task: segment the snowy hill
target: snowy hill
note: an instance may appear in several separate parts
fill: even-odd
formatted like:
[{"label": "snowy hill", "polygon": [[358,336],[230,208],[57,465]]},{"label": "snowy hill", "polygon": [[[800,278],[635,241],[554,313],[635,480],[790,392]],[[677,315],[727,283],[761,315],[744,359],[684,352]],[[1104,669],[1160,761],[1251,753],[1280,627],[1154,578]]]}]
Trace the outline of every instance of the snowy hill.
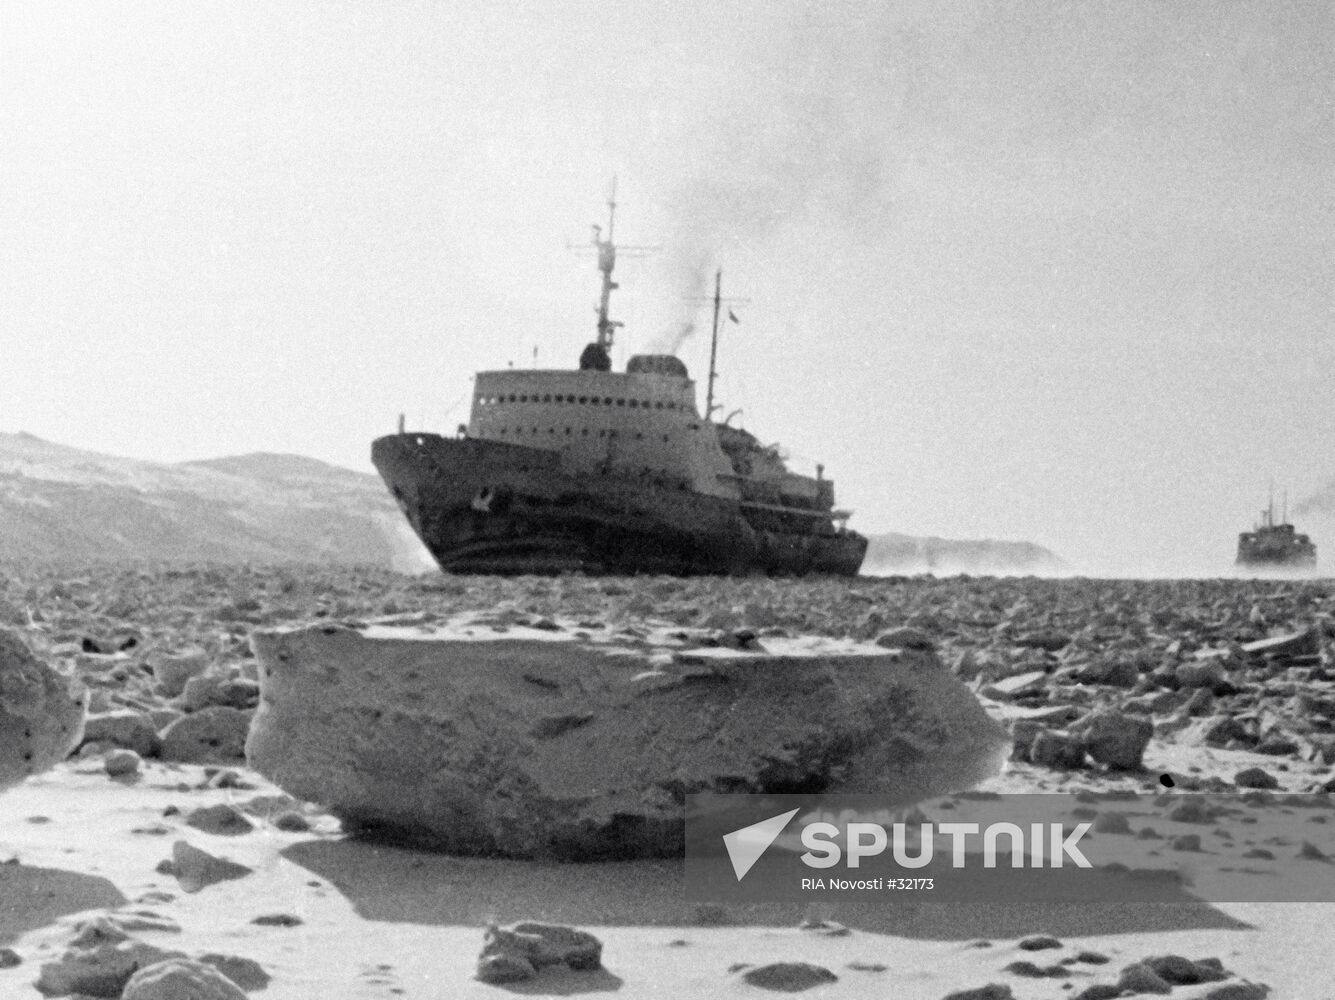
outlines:
[{"label": "snowy hill", "polygon": [[300,456],[264,453],[187,463],[155,463],[83,451],[21,434],[0,434],[0,559],[82,562],[112,560],[255,562],[310,562],[391,566],[408,571],[431,564],[377,477],[337,467]]}]

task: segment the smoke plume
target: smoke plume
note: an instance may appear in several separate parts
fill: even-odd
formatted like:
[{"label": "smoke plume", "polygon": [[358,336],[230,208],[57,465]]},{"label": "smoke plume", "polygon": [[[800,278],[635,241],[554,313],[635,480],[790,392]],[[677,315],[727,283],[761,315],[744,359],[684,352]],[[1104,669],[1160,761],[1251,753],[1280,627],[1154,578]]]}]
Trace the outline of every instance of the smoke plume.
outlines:
[{"label": "smoke plume", "polygon": [[711,292],[708,279],[710,259],[696,251],[683,253],[688,244],[675,238],[668,246],[670,271],[666,277],[666,288],[680,296],[676,316],[650,340],[649,353],[676,354],[687,340],[696,332],[696,320],[703,301]]},{"label": "smoke plume", "polygon": [[851,12],[841,5],[812,7],[794,23],[755,33],[761,49],[738,57],[727,97],[706,121],[692,123],[689,133],[671,136],[665,149],[653,149],[652,174],[661,175],[665,164],[677,164],[677,174],[662,202],[669,218],[659,283],[674,301],[664,302],[654,349],[677,351],[697,327],[702,303],[694,300],[711,296],[714,269],[789,231],[834,226],[852,242],[879,239],[896,216],[894,192],[903,143],[895,140],[907,117],[930,116],[932,54],[911,13]]}]

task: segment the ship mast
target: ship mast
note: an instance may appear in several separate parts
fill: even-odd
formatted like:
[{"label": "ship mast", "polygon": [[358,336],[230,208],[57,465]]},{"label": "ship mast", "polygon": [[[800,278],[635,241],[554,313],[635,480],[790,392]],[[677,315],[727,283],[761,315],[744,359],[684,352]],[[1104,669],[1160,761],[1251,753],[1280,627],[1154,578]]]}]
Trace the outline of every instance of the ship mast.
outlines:
[{"label": "ship mast", "polygon": [[713,315],[710,357],[707,384],[707,395],[705,416],[706,420],[712,420],[712,414],[715,408],[713,401],[714,386],[716,378],[716,357],[719,319],[721,303],[721,268],[716,271],[715,293],[713,299]]},{"label": "ship mast", "polygon": [[597,251],[599,268],[602,275],[601,297],[598,311],[597,346],[609,354],[615,330],[624,324],[609,318],[610,293],[619,287],[612,279],[616,256],[614,237],[616,199],[616,182],[614,177],[608,201],[609,215],[606,239],[602,239],[601,227],[594,225],[592,242]]},{"label": "ship mast", "polygon": [[616,329],[624,324],[609,317],[610,293],[620,286],[612,278],[618,250],[633,257],[653,252],[657,247],[641,246],[617,247],[614,241],[616,198],[616,180],[614,176],[608,202],[609,216],[605,239],[601,225],[594,224],[591,244],[598,259],[598,264],[602,277],[601,293],[597,313],[598,319],[596,340],[586,346],[580,358],[580,369],[608,371],[611,366],[611,349]]},{"label": "ship mast", "polygon": [[[719,407],[713,403],[714,387],[717,375],[716,366],[716,357],[721,306],[723,302],[749,303],[749,299],[730,298],[725,300],[721,296],[721,268],[716,271],[715,289],[713,299],[713,316],[709,370],[708,374],[706,407],[704,416],[706,420],[712,420],[712,413]],[[734,322],[738,322],[730,311],[729,316]]]}]

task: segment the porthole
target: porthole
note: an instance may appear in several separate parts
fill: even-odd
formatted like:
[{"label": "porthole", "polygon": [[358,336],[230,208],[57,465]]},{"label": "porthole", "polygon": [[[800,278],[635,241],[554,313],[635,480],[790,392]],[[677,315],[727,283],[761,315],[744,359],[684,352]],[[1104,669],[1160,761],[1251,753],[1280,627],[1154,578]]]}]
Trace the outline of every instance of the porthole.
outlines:
[{"label": "porthole", "polygon": [[585,404],[587,401],[587,396],[580,396],[577,401],[581,404]]},{"label": "porthole", "polygon": [[638,408],[638,401],[634,399],[630,399],[628,405],[632,408]]}]

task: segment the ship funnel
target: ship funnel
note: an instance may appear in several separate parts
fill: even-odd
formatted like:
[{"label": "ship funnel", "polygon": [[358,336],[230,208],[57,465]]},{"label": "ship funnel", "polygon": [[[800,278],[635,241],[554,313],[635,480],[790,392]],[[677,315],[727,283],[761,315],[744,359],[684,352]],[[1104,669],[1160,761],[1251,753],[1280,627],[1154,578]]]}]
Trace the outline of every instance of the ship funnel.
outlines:
[{"label": "ship funnel", "polygon": [[628,361],[626,369],[627,373],[652,374],[669,376],[684,379],[688,378],[688,371],[686,365],[674,355],[666,354],[633,355]]}]

